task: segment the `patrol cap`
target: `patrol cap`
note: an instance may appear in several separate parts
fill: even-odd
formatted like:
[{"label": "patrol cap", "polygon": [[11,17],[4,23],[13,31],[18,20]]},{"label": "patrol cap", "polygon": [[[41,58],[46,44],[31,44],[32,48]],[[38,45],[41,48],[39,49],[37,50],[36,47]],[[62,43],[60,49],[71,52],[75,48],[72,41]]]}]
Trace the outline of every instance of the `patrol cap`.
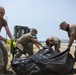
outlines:
[{"label": "patrol cap", "polygon": [[55,42],[53,41],[55,40],[50,40],[49,42],[50,44]]},{"label": "patrol cap", "polygon": [[30,30],[35,32],[36,35],[38,32],[35,28],[33,28]]},{"label": "patrol cap", "polygon": [[59,26],[60,28],[58,29],[61,29],[61,26],[65,25],[63,24],[68,24],[64,21],[62,22],[61,22]]},{"label": "patrol cap", "polygon": [[54,42],[54,40],[52,38],[51,41],[49,37],[48,39],[47,37],[46,42],[47,47],[49,44],[53,44]]}]

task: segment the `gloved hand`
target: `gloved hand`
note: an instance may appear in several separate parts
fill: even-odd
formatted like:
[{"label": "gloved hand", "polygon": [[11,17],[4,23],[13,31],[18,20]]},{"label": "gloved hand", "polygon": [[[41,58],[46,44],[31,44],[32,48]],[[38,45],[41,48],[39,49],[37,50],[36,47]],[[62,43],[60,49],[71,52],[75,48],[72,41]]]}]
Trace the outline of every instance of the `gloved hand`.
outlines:
[{"label": "gloved hand", "polygon": [[7,44],[11,44],[13,42],[9,39],[7,39],[5,43]]},{"label": "gloved hand", "polygon": [[68,51],[70,51],[70,48],[65,49]]},{"label": "gloved hand", "polygon": [[[8,39],[7,38],[6,43],[11,45],[12,44],[12,40]],[[16,48],[16,43],[17,42],[13,41],[13,47]]]},{"label": "gloved hand", "polygon": [[17,42],[13,41],[13,47],[16,48],[16,43]]}]

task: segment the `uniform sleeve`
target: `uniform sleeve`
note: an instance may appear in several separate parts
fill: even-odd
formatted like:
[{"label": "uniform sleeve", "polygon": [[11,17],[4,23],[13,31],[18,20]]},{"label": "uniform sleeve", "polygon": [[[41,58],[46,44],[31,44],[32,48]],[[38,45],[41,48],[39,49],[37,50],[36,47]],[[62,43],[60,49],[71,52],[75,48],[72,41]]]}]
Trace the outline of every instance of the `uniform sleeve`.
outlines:
[{"label": "uniform sleeve", "polygon": [[70,35],[75,34],[75,27],[73,25],[70,29]]},{"label": "uniform sleeve", "polygon": [[30,40],[32,40],[34,38],[31,34],[29,37],[26,37]]}]

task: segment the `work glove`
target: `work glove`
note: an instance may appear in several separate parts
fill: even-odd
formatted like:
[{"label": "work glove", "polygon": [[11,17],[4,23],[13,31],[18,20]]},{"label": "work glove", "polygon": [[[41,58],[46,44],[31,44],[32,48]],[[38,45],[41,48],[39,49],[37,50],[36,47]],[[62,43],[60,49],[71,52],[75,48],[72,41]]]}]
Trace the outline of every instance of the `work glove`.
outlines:
[{"label": "work glove", "polygon": [[17,42],[13,41],[13,47],[16,48],[16,43]]},{"label": "work glove", "polygon": [[5,43],[7,44],[11,44],[12,41],[8,39],[7,39]]},{"label": "work glove", "polygon": [[16,42],[14,40],[12,43],[12,40],[8,39],[6,40],[6,44],[10,44],[10,46],[13,42],[13,47],[16,48]]},{"label": "work glove", "polygon": [[70,51],[70,48],[65,49],[68,51]]}]

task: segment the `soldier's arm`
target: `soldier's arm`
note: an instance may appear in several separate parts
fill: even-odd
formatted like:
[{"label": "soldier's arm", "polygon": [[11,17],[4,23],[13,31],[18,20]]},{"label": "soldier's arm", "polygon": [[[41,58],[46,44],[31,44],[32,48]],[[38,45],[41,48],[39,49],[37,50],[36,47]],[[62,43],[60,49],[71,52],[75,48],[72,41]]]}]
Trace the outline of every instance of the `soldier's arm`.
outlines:
[{"label": "soldier's arm", "polygon": [[0,35],[0,40],[1,40],[5,42],[6,42],[6,39]]},{"label": "soldier's arm", "polygon": [[32,42],[35,44],[37,44],[41,46],[43,45],[36,39],[32,39]]},{"label": "soldier's arm", "polygon": [[38,49],[40,50],[40,46],[37,44],[35,44]]},{"label": "soldier's arm", "polygon": [[73,43],[75,38],[75,34],[71,34],[73,35],[70,35],[69,40],[68,48],[70,48],[72,44]]},{"label": "soldier's arm", "polygon": [[13,37],[8,27],[9,26],[5,26],[5,29],[10,39],[13,40]]}]

